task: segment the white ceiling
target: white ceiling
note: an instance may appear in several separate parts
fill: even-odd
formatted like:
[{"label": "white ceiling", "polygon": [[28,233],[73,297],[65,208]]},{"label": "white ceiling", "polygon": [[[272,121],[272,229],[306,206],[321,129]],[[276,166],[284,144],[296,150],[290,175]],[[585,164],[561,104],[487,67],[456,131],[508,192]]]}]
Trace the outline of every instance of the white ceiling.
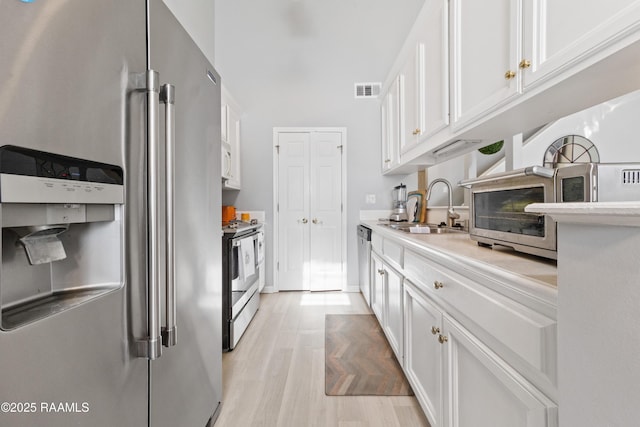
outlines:
[{"label": "white ceiling", "polygon": [[339,85],[346,91],[353,91],[353,83],[383,81],[425,0],[215,0],[215,66],[221,74],[224,83],[243,108],[249,108],[257,97],[281,95],[291,93],[321,94]]}]

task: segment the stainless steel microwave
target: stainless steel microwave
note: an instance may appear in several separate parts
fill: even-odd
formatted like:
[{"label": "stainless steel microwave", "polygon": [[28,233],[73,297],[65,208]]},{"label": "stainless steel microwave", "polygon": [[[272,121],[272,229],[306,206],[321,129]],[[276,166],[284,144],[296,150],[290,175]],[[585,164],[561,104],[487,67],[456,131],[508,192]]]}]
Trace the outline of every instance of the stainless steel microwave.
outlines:
[{"label": "stainless steel microwave", "polygon": [[554,259],[557,259],[556,224],[549,216],[524,211],[525,206],[532,203],[549,203],[627,201],[640,200],[640,163],[586,163],[584,164],[570,164],[554,169],[535,166],[495,175],[462,181],[459,185],[470,188],[470,205],[469,232],[472,239],[483,245],[489,246],[498,245],[510,247],[518,251]]},{"label": "stainless steel microwave", "polygon": [[555,178],[556,184],[556,201],[564,203],[571,202],[590,202],[629,201],[640,200],[640,163],[587,163],[583,164],[571,164],[557,169]]}]

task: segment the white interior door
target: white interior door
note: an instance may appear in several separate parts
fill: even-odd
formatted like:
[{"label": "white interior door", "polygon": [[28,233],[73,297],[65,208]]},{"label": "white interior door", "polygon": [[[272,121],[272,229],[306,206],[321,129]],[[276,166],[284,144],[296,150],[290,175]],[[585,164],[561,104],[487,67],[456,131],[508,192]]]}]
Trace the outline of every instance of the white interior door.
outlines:
[{"label": "white interior door", "polygon": [[310,190],[309,179],[309,133],[299,132],[291,133],[279,133],[277,142],[278,146],[278,192],[277,211],[278,233],[277,266],[279,285],[279,290],[309,290],[309,268],[307,260],[309,259],[309,197]]},{"label": "white interior door", "polygon": [[311,291],[334,290],[342,289],[343,266],[342,239],[342,157],[343,148],[341,132],[315,132],[311,134],[310,149],[310,227],[310,238],[309,285]]},{"label": "white interior door", "polygon": [[345,135],[344,130],[276,130],[273,135],[277,150],[276,237],[277,246],[276,273],[278,290],[339,290],[343,289],[345,266],[344,216],[343,209],[344,202],[343,161],[344,141]]}]

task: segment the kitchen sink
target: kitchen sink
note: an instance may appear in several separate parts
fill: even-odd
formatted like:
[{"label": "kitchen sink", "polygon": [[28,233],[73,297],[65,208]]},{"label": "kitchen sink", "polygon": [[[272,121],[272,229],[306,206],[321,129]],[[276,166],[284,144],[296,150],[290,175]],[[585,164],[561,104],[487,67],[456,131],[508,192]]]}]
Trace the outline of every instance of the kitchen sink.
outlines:
[{"label": "kitchen sink", "polygon": [[447,226],[443,224],[423,223],[417,223],[401,222],[399,223],[381,223],[380,225],[386,226],[393,229],[409,233],[411,227],[424,227],[428,226],[430,229],[430,234],[462,233],[467,232],[461,227],[455,227]]}]

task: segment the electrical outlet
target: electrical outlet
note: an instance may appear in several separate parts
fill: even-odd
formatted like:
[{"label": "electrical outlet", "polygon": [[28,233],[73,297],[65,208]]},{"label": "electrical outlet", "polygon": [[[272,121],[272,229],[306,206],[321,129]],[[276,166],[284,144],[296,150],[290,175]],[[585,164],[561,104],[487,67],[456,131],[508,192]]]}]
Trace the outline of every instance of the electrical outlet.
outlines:
[{"label": "electrical outlet", "polygon": [[367,194],[365,200],[366,204],[375,204],[376,202],[376,195],[374,194]]}]

